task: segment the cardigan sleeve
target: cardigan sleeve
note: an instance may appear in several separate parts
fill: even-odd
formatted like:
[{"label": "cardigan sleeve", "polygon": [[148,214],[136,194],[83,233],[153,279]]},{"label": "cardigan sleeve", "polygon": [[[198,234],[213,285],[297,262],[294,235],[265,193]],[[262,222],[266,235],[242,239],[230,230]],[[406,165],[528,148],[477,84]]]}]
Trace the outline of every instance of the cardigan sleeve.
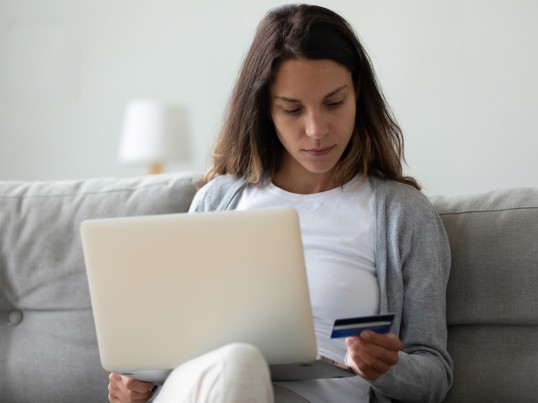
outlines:
[{"label": "cardigan sleeve", "polygon": [[403,346],[399,354],[399,362],[387,373],[371,383],[373,389],[375,401],[387,401],[383,397],[405,402],[438,402],[443,400],[452,383],[452,361],[447,351],[446,302],[446,290],[450,269],[450,250],[447,236],[440,218],[427,198],[421,193],[403,185],[392,186],[390,191],[381,191],[379,195],[382,199],[378,205],[384,226],[378,239],[381,243],[375,251],[384,255],[377,273],[385,278],[382,284],[386,310],[396,313],[397,318],[393,330],[401,339]]},{"label": "cardigan sleeve", "polygon": [[216,177],[207,183],[200,189],[198,191],[194,197],[188,213],[224,210],[229,210],[234,208],[240,197],[241,192],[245,186],[245,181],[238,177],[227,175],[222,175]]}]

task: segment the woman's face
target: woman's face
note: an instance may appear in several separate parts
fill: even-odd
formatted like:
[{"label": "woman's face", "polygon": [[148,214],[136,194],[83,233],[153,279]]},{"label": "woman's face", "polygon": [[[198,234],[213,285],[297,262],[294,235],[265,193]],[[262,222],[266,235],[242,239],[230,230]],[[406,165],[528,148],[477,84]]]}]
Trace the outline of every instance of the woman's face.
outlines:
[{"label": "woman's face", "polygon": [[354,129],[356,109],[356,96],[351,74],[345,67],[330,60],[292,59],[281,63],[276,72],[274,81],[270,88],[270,113],[279,139],[284,148],[282,163],[272,179],[277,186],[296,193],[312,193],[327,190],[336,186],[334,179],[334,170],[351,138]]}]

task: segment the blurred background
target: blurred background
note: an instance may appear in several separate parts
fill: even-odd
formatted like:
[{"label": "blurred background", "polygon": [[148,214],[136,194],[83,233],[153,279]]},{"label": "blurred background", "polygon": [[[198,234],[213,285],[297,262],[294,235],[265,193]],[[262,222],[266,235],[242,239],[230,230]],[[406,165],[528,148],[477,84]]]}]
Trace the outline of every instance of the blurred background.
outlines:
[{"label": "blurred background", "polygon": [[[40,180],[135,176],[149,172],[147,160],[126,157],[119,151],[126,125],[128,105],[134,100],[149,100],[155,104],[175,107],[181,117],[177,142],[163,148],[179,148],[163,163],[166,171],[203,171],[209,166],[211,150],[236,74],[258,23],[268,9],[284,3],[268,0],[191,1],[175,0],[0,0],[0,180]],[[538,23],[538,2],[527,0],[496,1],[476,0],[433,1],[429,0],[332,0],[315,2],[341,13],[354,27],[370,55],[385,94],[403,130],[406,141],[407,173],[417,177],[428,194],[456,194],[519,186],[538,186]],[[147,122],[153,122],[162,114],[151,112]]]}]

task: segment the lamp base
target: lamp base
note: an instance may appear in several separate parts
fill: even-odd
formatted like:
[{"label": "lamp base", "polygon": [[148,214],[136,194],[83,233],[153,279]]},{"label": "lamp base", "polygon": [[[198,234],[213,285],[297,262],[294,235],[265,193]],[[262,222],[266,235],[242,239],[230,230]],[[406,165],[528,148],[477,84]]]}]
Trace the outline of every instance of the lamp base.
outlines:
[{"label": "lamp base", "polygon": [[155,163],[151,163],[149,167],[148,174],[152,175],[153,174],[159,174],[163,172],[163,164],[158,162],[153,162]]}]

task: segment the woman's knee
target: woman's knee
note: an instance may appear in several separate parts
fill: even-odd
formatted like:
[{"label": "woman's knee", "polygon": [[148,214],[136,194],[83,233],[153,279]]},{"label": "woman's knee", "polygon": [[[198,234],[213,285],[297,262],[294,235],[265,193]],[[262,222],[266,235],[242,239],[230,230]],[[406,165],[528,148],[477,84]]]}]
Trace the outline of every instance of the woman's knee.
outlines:
[{"label": "woman's knee", "polygon": [[273,393],[268,365],[257,347],[243,343],[231,343],[194,359],[176,368],[166,381],[156,401],[192,402],[191,401],[233,403],[273,402]]},{"label": "woman's knee", "polygon": [[233,343],[220,348],[222,368],[221,384],[223,392],[221,402],[250,403],[256,402],[265,403],[274,401],[270,373],[268,365],[263,355],[258,348],[252,345],[243,343]]},{"label": "woman's knee", "polygon": [[231,343],[221,348],[221,355],[227,366],[230,365],[240,365],[248,367],[260,367],[267,368],[267,363],[263,355],[259,349],[251,344],[243,343]]}]

